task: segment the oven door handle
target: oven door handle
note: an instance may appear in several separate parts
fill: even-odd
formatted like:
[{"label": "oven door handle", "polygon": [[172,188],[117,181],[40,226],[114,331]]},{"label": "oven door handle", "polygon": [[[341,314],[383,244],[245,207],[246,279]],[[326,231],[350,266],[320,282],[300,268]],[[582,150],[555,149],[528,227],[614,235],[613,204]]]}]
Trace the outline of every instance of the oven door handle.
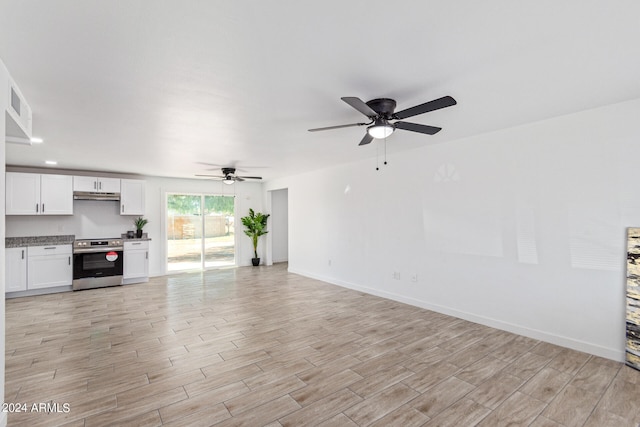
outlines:
[{"label": "oven door handle", "polygon": [[74,249],[73,253],[75,254],[88,253],[97,253],[113,251],[119,252],[123,251],[123,247],[102,247],[99,249],[88,248],[86,249]]}]

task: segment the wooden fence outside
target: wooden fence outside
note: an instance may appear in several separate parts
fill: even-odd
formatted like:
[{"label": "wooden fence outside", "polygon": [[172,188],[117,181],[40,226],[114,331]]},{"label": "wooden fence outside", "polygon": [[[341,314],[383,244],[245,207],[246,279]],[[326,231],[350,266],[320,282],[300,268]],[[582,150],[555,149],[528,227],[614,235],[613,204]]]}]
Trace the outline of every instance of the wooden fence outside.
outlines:
[{"label": "wooden fence outside", "polygon": [[[176,240],[201,238],[201,226],[203,217],[194,215],[177,215],[168,217],[167,226],[167,236],[169,240]],[[209,215],[204,217],[205,223],[205,238],[225,236],[234,233],[233,217],[229,219],[225,216],[221,215]]]}]

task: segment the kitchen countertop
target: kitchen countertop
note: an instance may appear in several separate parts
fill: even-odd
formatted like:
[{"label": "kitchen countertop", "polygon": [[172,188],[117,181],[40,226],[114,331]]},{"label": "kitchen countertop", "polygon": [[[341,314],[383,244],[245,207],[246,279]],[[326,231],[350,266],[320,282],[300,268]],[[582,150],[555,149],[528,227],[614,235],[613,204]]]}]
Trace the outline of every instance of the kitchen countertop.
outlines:
[{"label": "kitchen countertop", "polygon": [[24,247],[54,245],[73,244],[76,235],[55,235],[53,236],[40,236],[18,237],[9,237],[5,238],[5,247],[8,248]]},{"label": "kitchen countertop", "polygon": [[133,241],[151,241],[152,239],[148,237],[147,233],[143,233],[143,236],[140,238],[132,237],[134,238],[127,238],[127,234],[121,234],[121,239],[124,241],[122,242]]},{"label": "kitchen countertop", "polygon": [[[52,236],[37,236],[15,237],[9,237],[5,238],[5,248],[27,247],[34,246],[60,245],[65,244],[73,244],[75,239],[75,235],[54,235]],[[148,237],[146,233],[144,233],[142,238],[127,238],[125,233],[121,236],[122,242],[131,241],[151,241],[152,239]]]}]

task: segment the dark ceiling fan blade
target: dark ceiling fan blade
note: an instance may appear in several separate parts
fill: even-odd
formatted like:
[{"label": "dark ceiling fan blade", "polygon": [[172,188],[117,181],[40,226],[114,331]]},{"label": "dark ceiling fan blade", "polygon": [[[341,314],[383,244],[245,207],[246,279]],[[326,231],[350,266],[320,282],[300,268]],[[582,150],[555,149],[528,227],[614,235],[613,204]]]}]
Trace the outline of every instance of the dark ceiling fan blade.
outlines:
[{"label": "dark ceiling fan blade", "polygon": [[370,118],[376,117],[379,115],[375,111],[364,102],[360,99],[356,97],[342,97],[341,99],[352,107],[366,116]]},{"label": "dark ceiling fan blade", "polygon": [[326,127],[309,129],[308,131],[311,132],[321,131],[335,129],[350,127],[367,125],[367,123],[356,123],[352,124],[341,125]]},{"label": "dark ceiling fan blade", "polygon": [[422,114],[432,111],[451,106],[458,104],[452,96],[446,96],[441,98],[424,103],[401,111],[393,114],[393,119],[403,119]]},{"label": "dark ceiling fan blade", "polygon": [[217,164],[205,162],[194,162],[197,164],[206,166],[208,167],[204,170],[211,171],[216,170],[220,170],[221,166]]},{"label": "dark ceiling fan blade", "polygon": [[251,176],[236,176],[236,178],[239,178],[244,180],[247,179],[254,179],[261,180],[262,178],[263,177]]},{"label": "dark ceiling fan blade", "polygon": [[217,178],[221,179],[225,178],[225,176],[215,175],[201,174],[197,174],[194,176],[200,177],[204,177]]},{"label": "dark ceiling fan blade", "polygon": [[374,138],[367,132],[359,144],[359,146],[366,145],[370,143],[371,143]]},{"label": "dark ceiling fan blade", "polygon": [[227,164],[217,164],[205,162],[194,162],[197,164],[207,166],[211,166],[214,168],[208,168],[205,170],[211,170],[232,169],[237,172],[241,172],[245,173],[249,172],[249,169],[265,169],[267,166],[263,166],[243,165],[241,169],[235,166],[240,162],[233,160]]},{"label": "dark ceiling fan blade", "polygon": [[442,128],[419,124],[406,122],[396,122],[394,124],[395,128],[405,130],[426,134],[432,135],[440,131]]}]

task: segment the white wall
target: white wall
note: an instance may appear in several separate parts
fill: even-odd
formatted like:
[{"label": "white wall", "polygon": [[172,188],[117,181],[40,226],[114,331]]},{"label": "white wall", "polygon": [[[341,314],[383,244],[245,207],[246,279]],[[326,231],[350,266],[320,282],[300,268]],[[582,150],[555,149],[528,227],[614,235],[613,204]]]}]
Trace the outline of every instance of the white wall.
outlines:
[{"label": "white wall", "polygon": [[[262,211],[262,184],[246,182],[234,184],[230,186],[224,185],[217,181],[152,177],[136,177],[146,180],[146,218],[150,220],[144,230],[152,240],[150,244],[150,276],[166,275],[166,239],[165,196],[166,192],[185,193],[205,193],[223,195],[236,195],[236,223],[240,224],[239,218],[248,214],[249,208]],[[88,238],[117,237],[129,230],[134,230],[133,221],[136,216],[120,216],[119,211],[119,201],[86,201],[74,201],[74,216],[6,216],[7,237],[73,234],[78,238]],[[251,241],[239,230],[237,236],[236,259],[238,265],[251,265],[252,251]],[[264,250],[264,247],[259,247],[259,252]]]},{"label": "white wall", "polygon": [[77,239],[90,238],[112,238],[117,237],[129,230],[134,230],[133,219],[137,216],[123,216],[119,214],[120,201],[113,201],[76,200],[74,204],[74,215],[36,216],[10,215],[6,217],[7,231],[7,237],[59,235],[74,234]]},{"label": "white wall", "polygon": [[[390,156],[389,165],[376,172],[374,159],[265,183],[265,190],[289,188],[289,267],[290,271],[405,302],[620,361],[624,356],[626,227],[640,225],[640,194],[636,178],[640,153],[639,100],[619,104],[438,145],[429,145],[427,136],[423,148]],[[388,144],[402,144],[400,131],[389,139]]]},{"label": "white wall", "polygon": [[284,262],[288,260],[288,190],[285,189],[271,191],[271,204],[269,232],[271,235],[272,262]]},{"label": "white wall", "polygon": [[[1,59],[0,62],[0,200],[5,200],[5,138],[6,122],[5,112],[8,107],[9,73]],[[0,397],[4,403],[5,366],[5,302],[4,298],[0,298],[0,391]],[[5,246],[3,243],[0,247],[0,293],[4,296],[5,288]],[[5,237],[5,222],[0,220],[0,242],[4,243]],[[6,413],[0,411],[0,426],[5,426],[7,422]],[[5,212],[5,204],[0,202],[0,217],[4,218]]]},{"label": "white wall", "polygon": [[[165,210],[167,193],[204,193],[218,195],[236,195],[235,210],[235,224],[241,224],[240,217],[248,215],[249,208],[259,211],[263,211],[263,200],[262,183],[244,182],[228,186],[219,181],[188,179],[179,179],[155,177],[145,177],[146,183],[146,207],[149,223],[145,228],[152,240],[150,247],[150,272],[151,276],[166,274],[166,221]],[[236,235],[236,259],[237,265],[244,266],[251,265],[253,250],[251,241],[242,231],[242,227],[238,225]],[[259,256],[264,250],[264,245],[259,245]]]}]

